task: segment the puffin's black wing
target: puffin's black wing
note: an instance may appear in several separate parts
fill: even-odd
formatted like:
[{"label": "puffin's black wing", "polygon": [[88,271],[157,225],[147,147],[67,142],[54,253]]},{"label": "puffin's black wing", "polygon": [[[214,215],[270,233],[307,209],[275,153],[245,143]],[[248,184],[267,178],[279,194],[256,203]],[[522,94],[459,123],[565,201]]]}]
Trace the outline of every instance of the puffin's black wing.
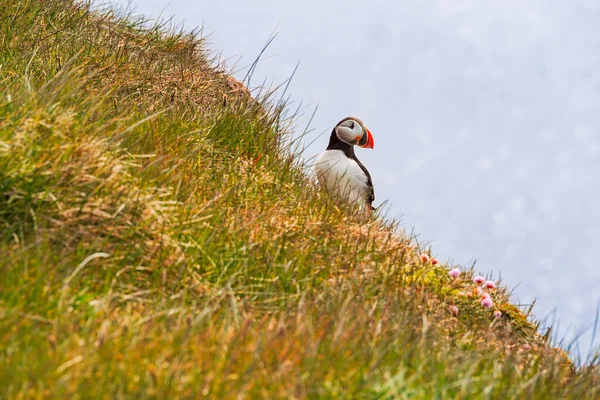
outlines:
[{"label": "puffin's black wing", "polygon": [[375,210],[375,209],[372,205],[373,201],[375,200],[374,189],[372,182],[372,178],[371,178],[370,174],[364,165],[358,160],[354,154],[352,154],[352,159],[358,164],[361,169],[365,174],[367,178],[367,183],[369,192],[368,195],[367,202],[369,207],[373,210]]}]

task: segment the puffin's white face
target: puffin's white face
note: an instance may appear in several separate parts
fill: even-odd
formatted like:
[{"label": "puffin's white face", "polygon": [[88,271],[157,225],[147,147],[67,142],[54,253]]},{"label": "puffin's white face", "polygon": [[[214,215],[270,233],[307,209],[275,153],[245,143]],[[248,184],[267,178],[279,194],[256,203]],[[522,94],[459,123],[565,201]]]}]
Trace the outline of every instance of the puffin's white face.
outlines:
[{"label": "puffin's white face", "polygon": [[344,142],[351,145],[358,145],[365,148],[373,148],[374,144],[373,138],[370,132],[359,119],[349,117],[338,123],[335,128],[336,134],[339,139]]}]

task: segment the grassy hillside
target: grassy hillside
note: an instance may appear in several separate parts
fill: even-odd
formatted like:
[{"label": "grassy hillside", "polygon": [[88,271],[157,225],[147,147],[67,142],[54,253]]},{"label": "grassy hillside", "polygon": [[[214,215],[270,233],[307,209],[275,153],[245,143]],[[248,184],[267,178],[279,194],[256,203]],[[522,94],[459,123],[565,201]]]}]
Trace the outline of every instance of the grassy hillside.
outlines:
[{"label": "grassy hillside", "polygon": [[0,369],[0,399],[51,398],[318,398],[413,399],[599,398],[600,380],[594,366],[575,369],[562,351],[552,348],[537,332],[537,325],[508,301],[507,288],[486,289],[494,305],[485,309],[471,270],[451,278],[450,267],[435,262],[428,249],[420,248],[391,221],[362,215],[355,208],[336,204],[317,190],[286,140],[291,124],[275,97],[252,100],[245,88],[214,66],[202,38],[193,33],[172,32],[162,27],[146,28],[141,19],[116,17],[109,11],[91,13],[88,7],[68,0],[0,0]]}]

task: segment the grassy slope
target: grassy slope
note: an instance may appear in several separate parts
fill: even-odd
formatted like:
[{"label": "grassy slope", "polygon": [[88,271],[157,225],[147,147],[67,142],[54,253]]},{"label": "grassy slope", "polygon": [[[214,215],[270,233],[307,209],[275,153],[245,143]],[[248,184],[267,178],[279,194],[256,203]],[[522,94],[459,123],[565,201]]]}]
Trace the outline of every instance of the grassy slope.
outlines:
[{"label": "grassy slope", "polygon": [[[122,397],[126,396],[166,398],[181,396],[333,398],[596,398],[600,395],[598,376],[592,367],[574,370],[562,353],[551,348],[536,333],[536,325],[508,301],[505,287],[491,293],[503,317],[496,320],[471,297],[470,271],[456,282],[448,278],[447,267],[420,261],[421,250],[388,221],[363,217],[346,207],[337,208],[311,185],[293,154],[285,148],[286,127],[281,108],[267,98],[259,105],[209,61],[202,39],[196,35],[141,28],[141,21],[96,13],[68,1],[0,0],[0,302],[0,398]],[[450,303],[461,309],[457,318],[447,310]]]}]

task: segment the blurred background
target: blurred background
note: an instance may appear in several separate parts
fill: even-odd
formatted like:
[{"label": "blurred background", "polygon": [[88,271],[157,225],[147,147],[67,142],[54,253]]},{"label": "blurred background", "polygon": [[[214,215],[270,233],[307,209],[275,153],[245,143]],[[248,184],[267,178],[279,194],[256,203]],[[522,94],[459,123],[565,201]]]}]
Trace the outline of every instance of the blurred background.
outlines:
[{"label": "blurred background", "polygon": [[110,0],[121,9],[153,17],[171,18],[188,29],[201,26],[212,48],[241,81],[273,32],[279,33],[263,55],[252,78],[251,86],[279,84],[289,78],[300,61],[288,91],[294,106],[305,105],[305,114],[296,121],[301,130],[318,104],[318,108],[305,140],[307,161],[325,149],[332,127],[345,116],[359,116],[374,134],[375,148],[356,152],[373,176],[377,205],[387,200],[387,216],[398,218],[408,232],[414,231],[420,242],[430,244],[437,259],[472,267],[514,288],[514,302],[524,305],[536,300],[533,314],[555,326],[554,337],[566,346],[575,342],[571,355],[585,357],[600,344],[600,338],[591,337],[600,299],[600,268],[595,258],[600,242],[600,3],[594,0],[467,1],[453,0],[357,1],[275,1]]}]

